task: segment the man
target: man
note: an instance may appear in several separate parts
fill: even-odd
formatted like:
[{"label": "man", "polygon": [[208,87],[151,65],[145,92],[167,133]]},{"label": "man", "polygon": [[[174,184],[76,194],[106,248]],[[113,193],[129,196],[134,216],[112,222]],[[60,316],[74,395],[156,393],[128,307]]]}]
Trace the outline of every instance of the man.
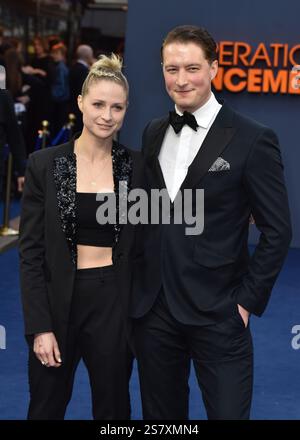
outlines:
[{"label": "man", "polygon": [[[162,66],[167,91],[175,104],[175,111],[163,118],[151,121],[146,127],[143,137],[143,150],[150,189],[166,187],[171,203],[185,190],[193,190],[193,214],[196,210],[196,189],[204,189],[204,231],[198,235],[186,235],[186,225],[172,221],[177,203],[172,203],[170,224],[142,226],[137,231],[137,243],[131,312],[133,318],[133,334],[139,371],[144,419],[188,419],[188,381],[192,359],[209,419],[249,419],[253,380],[252,342],[249,325],[249,314],[261,316],[266,306],[273,286],[285,258],[291,238],[290,216],[277,137],[270,129],[236,112],[225,103],[218,103],[211,90],[211,83],[218,71],[216,43],[206,30],[192,26],[181,26],[174,29],[167,35],[162,47]],[[253,256],[249,257],[247,244],[250,214],[252,213],[261,234]]]},{"label": "man", "polygon": [[75,64],[71,67],[70,72],[69,78],[70,84],[70,102],[71,112],[75,114],[76,118],[75,121],[74,132],[82,131],[83,126],[82,119],[82,115],[78,107],[77,101],[78,95],[80,95],[82,90],[82,86],[89,72],[89,69],[94,60],[93,50],[90,46],[86,45],[79,45],[76,51],[76,60]]}]

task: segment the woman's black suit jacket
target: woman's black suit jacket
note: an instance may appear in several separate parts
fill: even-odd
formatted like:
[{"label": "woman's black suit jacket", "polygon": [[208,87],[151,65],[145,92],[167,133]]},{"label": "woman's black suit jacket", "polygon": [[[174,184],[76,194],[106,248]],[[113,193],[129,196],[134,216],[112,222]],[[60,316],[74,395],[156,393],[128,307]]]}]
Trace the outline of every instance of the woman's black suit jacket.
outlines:
[{"label": "woman's black suit jacket", "polygon": [[[22,202],[19,243],[21,286],[25,326],[25,333],[30,344],[32,340],[32,335],[43,332],[54,332],[63,357],[77,261],[76,228],[76,207],[75,203],[76,183],[76,156],[74,152],[74,140],[62,145],[38,151],[30,155],[27,168]],[[129,248],[133,239],[134,227],[130,224],[121,225],[117,223],[114,227],[115,231],[115,242],[113,248],[113,259],[120,296],[124,309],[124,316],[127,316],[128,299],[131,282],[131,258],[129,254]],[[141,155],[114,142],[112,150],[113,170],[115,191],[118,202],[119,196],[119,181],[125,181],[129,190],[140,186],[143,174]]]}]

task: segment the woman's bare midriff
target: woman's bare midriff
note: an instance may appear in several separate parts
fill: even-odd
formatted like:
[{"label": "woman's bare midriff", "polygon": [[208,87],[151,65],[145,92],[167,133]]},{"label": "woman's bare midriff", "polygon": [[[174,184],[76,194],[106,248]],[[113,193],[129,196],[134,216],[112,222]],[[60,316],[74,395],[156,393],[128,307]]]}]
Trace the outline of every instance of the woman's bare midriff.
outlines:
[{"label": "woman's bare midriff", "polygon": [[99,247],[83,245],[77,245],[77,250],[78,254],[77,261],[77,268],[80,269],[100,267],[112,265],[112,247]]}]

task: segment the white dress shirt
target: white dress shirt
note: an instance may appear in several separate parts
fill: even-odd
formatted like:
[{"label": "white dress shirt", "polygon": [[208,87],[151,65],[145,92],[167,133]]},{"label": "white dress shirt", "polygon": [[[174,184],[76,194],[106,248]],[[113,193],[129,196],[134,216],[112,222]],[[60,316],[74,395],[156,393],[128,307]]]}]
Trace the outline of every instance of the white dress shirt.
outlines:
[{"label": "white dress shirt", "polygon": [[[173,201],[187,174],[189,167],[195,158],[209,130],[222,106],[217,100],[212,92],[209,100],[201,107],[193,113],[199,126],[195,132],[189,125],[184,125],[180,132],[176,134],[172,126],[169,126],[166,132],[158,158],[170,199]],[[182,114],[175,105],[176,112],[180,115]]]}]

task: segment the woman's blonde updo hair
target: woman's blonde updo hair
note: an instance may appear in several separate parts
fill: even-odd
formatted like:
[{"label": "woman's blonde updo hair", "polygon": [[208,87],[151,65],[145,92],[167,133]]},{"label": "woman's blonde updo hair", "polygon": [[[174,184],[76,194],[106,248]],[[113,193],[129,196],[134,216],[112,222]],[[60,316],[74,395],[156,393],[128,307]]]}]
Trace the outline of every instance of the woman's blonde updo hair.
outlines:
[{"label": "woman's blonde updo hair", "polygon": [[90,70],[88,75],[83,84],[81,96],[84,97],[88,92],[90,85],[102,79],[109,80],[113,81],[121,85],[124,89],[126,93],[128,99],[129,90],[129,86],[126,78],[122,72],[122,67],[123,63],[121,57],[113,53],[109,57],[105,55],[101,55],[97,61],[93,64]]}]

